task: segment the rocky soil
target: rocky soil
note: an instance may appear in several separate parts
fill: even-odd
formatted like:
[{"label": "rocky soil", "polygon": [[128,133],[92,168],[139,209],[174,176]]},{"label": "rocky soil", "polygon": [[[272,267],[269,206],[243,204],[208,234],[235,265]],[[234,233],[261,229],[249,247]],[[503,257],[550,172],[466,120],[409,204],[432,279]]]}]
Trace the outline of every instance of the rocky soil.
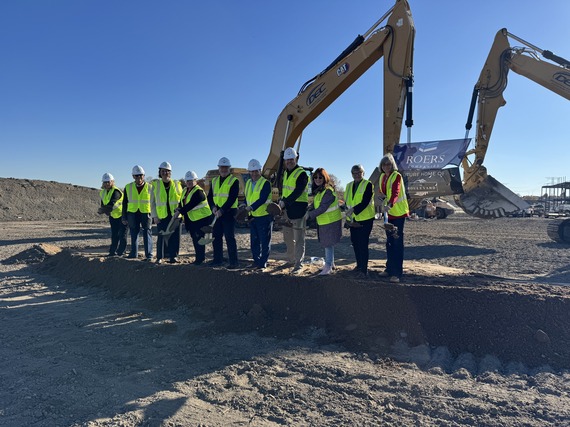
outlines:
[{"label": "rocky soil", "polygon": [[[352,276],[352,251],[347,235],[337,247],[337,272],[329,278],[317,277],[318,263],[308,263],[301,277],[291,276],[281,261],[272,260],[266,273],[191,266],[193,255],[188,235],[183,235],[181,265],[155,265],[136,260],[103,257],[108,243],[107,222],[97,215],[97,190],[40,181],[0,179],[0,204],[2,236],[0,258],[0,426],[143,426],[314,425],[565,426],[570,420],[570,246],[551,242],[546,235],[547,218],[515,218],[486,221],[457,214],[443,220],[407,222],[405,277],[401,284],[389,284],[374,273],[366,280]],[[371,247],[373,271],[381,271],[385,255],[382,231],[376,226]],[[324,255],[313,231],[308,232],[307,259]],[[247,265],[248,235],[244,228],[238,232],[241,260]],[[284,251],[280,232],[274,232],[274,252]],[[51,209],[71,215],[64,220],[47,212]],[[45,212],[42,218],[33,217],[32,212]]]}]

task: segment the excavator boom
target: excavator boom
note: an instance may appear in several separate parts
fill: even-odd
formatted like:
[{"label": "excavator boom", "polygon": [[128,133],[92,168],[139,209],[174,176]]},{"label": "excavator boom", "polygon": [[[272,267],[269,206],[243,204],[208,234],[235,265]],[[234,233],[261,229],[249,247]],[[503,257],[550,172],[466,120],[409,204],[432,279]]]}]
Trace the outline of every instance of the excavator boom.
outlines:
[{"label": "excavator boom", "polygon": [[[349,87],[378,60],[384,56],[384,97],[383,150],[389,152],[393,151],[394,146],[399,143],[407,88],[412,79],[412,60],[415,29],[407,0],[397,0],[394,6],[368,31],[362,36],[358,36],[355,41],[336,58],[326,69],[303,85],[295,98],[289,102],[278,117],[274,130],[270,152],[263,168],[264,176],[273,180],[275,185],[280,186],[283,153],[286,148],[293,147],[300,138],[303,130],[329,106]],[[387,24],[383,27],[379,26],[388,17]]]},{"label": "excavator boom", "polygon": [[[497,33],[489,54],[474,90],[466,127],[466,139],[470,130],[475,107],[477,105],[477,115],[475,147],[467,152],[461,164],[464,170],[463,185],[464,193],[456,197],[456,202],[466,212],[472,215],[484,218],[502,217],[511,212],[529,207],[527,203],[499,182],[487,174],[486,169],[483,165],[498,109],[506,104],[503,93],[507,86],[507,78],[510,70],[522,75],[569,100],[570,98],[570,62],[547,51],[543,51],[502,29]],[[518,48],[510,47],[508,36],[526,45],[526,47]],[[556,62],[555,64],[540,59],[539,55]]]}]

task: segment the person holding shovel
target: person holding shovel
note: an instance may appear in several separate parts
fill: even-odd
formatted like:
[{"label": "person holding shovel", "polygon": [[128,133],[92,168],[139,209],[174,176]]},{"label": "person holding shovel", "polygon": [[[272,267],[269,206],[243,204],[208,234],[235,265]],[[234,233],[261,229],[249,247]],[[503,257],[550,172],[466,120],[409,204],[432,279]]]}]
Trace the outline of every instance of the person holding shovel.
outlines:
[{"label": "person holding shovel", "polygon": [[235,217],[238,205],[239,185],[238,179],[230,173],[231,162],[228,158],[222,157],[218,163],[218,169],[219,175],[213,178],[207,198],[211,209],[215,217],[215,223],[213,227],[212,234],[214,239],[213,244],[213,260],[209,265],[216,266],[220,266],[223,262],[223,243],[222,238],[225,238],[228,253],[229,261],[228,269],[235,269],[239,268],[237,249],[237,244],[235,236]]},{"label": "person holding shovel", "polygon": [[207,201],[204,190],[198,184],[198,175],[193,171],[188,171],[185,176],[185,181],[186,185],[181,198],[179,206],[174,213],[183,215],[186,230],[191,236],[195,252],[195,256],[194,265],[201,265],[205,260],[205,246],[199,243],[202,238],[206,235],[201,228],[209,225],[212,218],[212,213]]},{"label": "person holding shovel", "polygon": [[246,209],[251,217],[250,224],[250,243],[253,260],[252,268],[265,270],[270,251],[273,223],[273,216],[268,213],[267,206],[271,203],[272,195],[271,186],[269,182],[261,175],[262,169],[260,162],[253,158],[248,164],[248,168],[251,178],[245,185]]},{"label": "person holding shovel", "polygon": [[157,263],[161,263],[164,256],[164,248],[168,249],[169,263],[178,263],[178,255],[180,243],[180,233],[178,227],[174,227],[175,223],[169,224],[174,220],[175,222],[178,218],[173,216],[182,196],[182,188],[180,182],[171,178],[172,172],[172,168],[170,162],[162,162],[159,166],[159,173],[160,179],[153,180],[153,190],[151,196],[151,211],[154,223],[157,225],[158,234],[157,245]]},{"label": "person holding shovel", "polygon": [[305,220],[311,220],[316,219],[318,236],[319,243],[324,247],[325,253],[325,263],[319,275],[328,275],[332,273],[334,262],[334,247],[340,240],[342,236],[342,215],[339,204],[339,199],[330,176],[324,168],[317,168],[313,174],[312,193],[314,197],[313,205],[314,209],[306,213]]},{"label": "person holding shovel", "polygon": [[115,186],[114,177],[109,173],[104,173],[102,177],[102,188],[100,192],[101,205],[97,213],[108,215],[111,228],[111,243],[108,256],[122,256],[125,251],[127,243],[127,230],[126,225],[122,223],[123,192]]},{"label": "person holding shovel", "polygon": [[368,276],[369,248],[369,240],[375,216],[375,212],[373,192],[373,187],[372,183],[364,178],[364,167],[360,164],[352,166],[351,173],[354,180],[347,184],[345,194],[345,204],[347,208],[346,215],[346,224],[350,231],[350,236],[355,256],[356,262],[355,272],[364,276]]},{"label": "person holding shovel", "polygon": [[395,161],[392,154],[388,153],[381,160],[379,165],[381,172],[379,180],[379,191],[381,196],[385,196],[382,206],[382,211],[387,217],[389,223],[393,225],[393,231],[386,227],[386,249],[387,255],[386,270],[379,275],[385,277],[389,277],[390,282],[399,283],[403,272],[404,246],[404,226],[406,218],[409,216],[409,208],[403,178],[399,172]]},{"label": "person holding shovel", "polygon": [[122,222],[129,227],[131,238],[131,250],[127,258],[138,258],[138,245],[139,233],[142,227],[143,233],[143,239],[145,256],[147,261],[152,261],[152,237],[151,228],[152,224],[150,200],[151,200],[152,184],[145,182],[145,171],[141,166],[135,165],[132,169],[132,174],[134,181],[125,186],[123,205]]},{"label": "person holding shovel", "polygon": [[287,260],[294,265],[292,274],[299,274],[302,269],[302,263],[305,253],[305,216],[308,205],[308,176],[304,169],[298,165],[298,154],[294,148],[290,147],[284,151],[283,157],[286,170],[284,171],[282,197],[278,205],[285,211],[284,215],[285,219],[290,221],[291,226],[283,226],[283,236],[287,250]]}]

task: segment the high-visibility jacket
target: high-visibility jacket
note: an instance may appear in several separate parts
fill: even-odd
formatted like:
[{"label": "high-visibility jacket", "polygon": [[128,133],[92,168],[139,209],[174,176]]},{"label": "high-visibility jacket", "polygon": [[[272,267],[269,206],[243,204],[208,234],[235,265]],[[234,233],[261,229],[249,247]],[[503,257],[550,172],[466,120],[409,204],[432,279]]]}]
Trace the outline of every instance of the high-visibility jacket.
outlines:
[{"label": "high-visibility jacket", "polygon": [[323,197],[326,191],[329,190],[331,191],[334,197],[334,201],[325,212],[317,216],[316,219],[318,225],[326,225],[338,221],[342,220],[342,214],[339,205],[338,197],[336,193],[332,187],[326,187],[323,191],[319,192],[315,197],[313,203],[315,209],[318,209],[321,203]]},{"label": "high-visibility jacket", "polygon": [[[397,217],[407,216],[409,212],[409,208],[408,203],[406,196],[404,181],[402,175],[397,171],[393,171],[387,179],[386,186],[386,197],[384,201],[384,205],[387,206],[389,202],[392,198],[392,186],[396,179],[400,176],[400,189],[398,197],[395,201],[391,209],[389,209],[388,213],[390,216]],[[380,188],[382,188],[382,182],[385,176],[385,173],[382,173],[380,177],[379,182]]]},{"label": "high-visibility jacket", "polygon": [[[245,191],[246,202],[249,207],[254,203],[260,199],[261,191],[267,181],[264,177],[260,177],[253,187],[252,180],[248,180],[246,184]],[[250,212],[251,216],[255,217],[259,217],[268,215],[267,206],[272,202],[272,195],[270,191],[265,202],[254,211]]]},{"label": "high-visibility jacket", "polygon": [[[290,172],[287,170],[285,171],[284,176],[283,186],[282,193],[283,198],[285,198],[292,194],[295,189],[297,179],[301,173],[305,173],[304,169],[298,166]],[[295,201],[298,202],[308,202],[308,182],[304,190],[301,194]]]},{"label": "high-visibility jacket", "polygon": [[[370,181],[363,179],[358,183],[355,193],[353,190],[354,181],[349,183],[346,188],[345,193],[345,203],[348,208],[352,208],[357,205],[361,203],[363,198],[364,193]],[[370,201],[366,208],[357,215],[353,213],[352,216],[352,220],[361,221],[368,220],[374,218],[375,214],[374,201],[374,197],[371,197]]]},{"label": "high-visibility jacket", "polygon": [[[233,184],[238,179],[234,176],[229,174],[220,186],[220,177],[218,176],[214,177],[212,181],[213,199],[215,206],[221,207],[225,204],[229,197],[229,193],[231,188]],[[238,204],[238,200],[237,197],[235,201],[230,208],[237,208]]]},{"label": "high-visibility jacket", "polygon": [[163,181],[161,179],[153,181],[153,189],[154,203],[157,217],[160,219],[164,219],[168,217],[168,211],[167,204],[170,208],[170,213],[174,212],[180,201],[182,194],[182,188],[180,182],[176,180],[170,180],[170,189],[168,193],[167,192]]},{"label": "high-visibility jacket", "polygon": [[[209,217],[212,213],[204,194],[204,200],[194,207],[187,212],[188,217],[192,222],[197,221],[206,217]],[[204,191],[199,185],[195,185],[190,191],[186,191],[185,195],[182,196],[181,202],[182,206],[187,205],[190,201],[195,192],[200,191],[204,193]]]},{"label": "high-visibility jacket", "polygon": [[135,213],[136,212],[147,213],[151,212],[150,202],[152,189],[152,185],[148,183],[144,183],[143,188],[139,194],[135,183],[131,182],[125,186],[125,192],[127,196],[128,200],[127,208],[127,212]]},{"label": "high-visibility jacket", "polygon": [[106,206],[110,201],[115,190],[119,191],[120,195],[121,195],[119,199],[113,204],[112,209],[110,216],[115,219],[122,217],[122,208],[124,196],[122,191],[114,186],[108,190],[102,189],[100,192],[100,196],[104,206]]}]

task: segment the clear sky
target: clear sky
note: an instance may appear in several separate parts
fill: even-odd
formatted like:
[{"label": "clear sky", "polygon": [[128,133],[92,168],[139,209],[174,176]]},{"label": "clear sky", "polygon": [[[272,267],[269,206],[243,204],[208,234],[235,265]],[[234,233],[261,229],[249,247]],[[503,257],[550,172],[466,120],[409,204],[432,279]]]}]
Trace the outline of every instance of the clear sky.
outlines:
[{"label": "clear sky", "polygon": [[[174,178],[182,178],[187,170],[195,170],[201,176],[216,166],[220,156],[230,157],[233,166],[245,167],[251,158],[266,162],[276,117],[304,83],[325,68],[359,34],[366,32],[394,3],[388,0],[289,0],[285,2],[269,0],[158,1],[142,0],[4,0],[0,1],[0,177],[42,179],[99,188],[102,173],[111,171],[120,187],[131,181],[131,167],[138,163],[156,178],[158,165],[165,160],[172,163]],[[570,59],[570,0],[409,0],[416,28],[413,142],[462,138],[472,91],[497,31],[502,27],[541,48]],[[541,185],[550,184],[550,177],[570,177],[568,129],[569,105],[567,100],[511,71],[505,97],[507,105],[499,110],[485,163],[490,174],[520,195],[539,195]],[[301,149],[301,165],[325,168],[347,185],[352,164],[362,163],[369,174],[382,156],[382,59],[304,131]],[[404,126],[401,141],[407,140]]]}]

